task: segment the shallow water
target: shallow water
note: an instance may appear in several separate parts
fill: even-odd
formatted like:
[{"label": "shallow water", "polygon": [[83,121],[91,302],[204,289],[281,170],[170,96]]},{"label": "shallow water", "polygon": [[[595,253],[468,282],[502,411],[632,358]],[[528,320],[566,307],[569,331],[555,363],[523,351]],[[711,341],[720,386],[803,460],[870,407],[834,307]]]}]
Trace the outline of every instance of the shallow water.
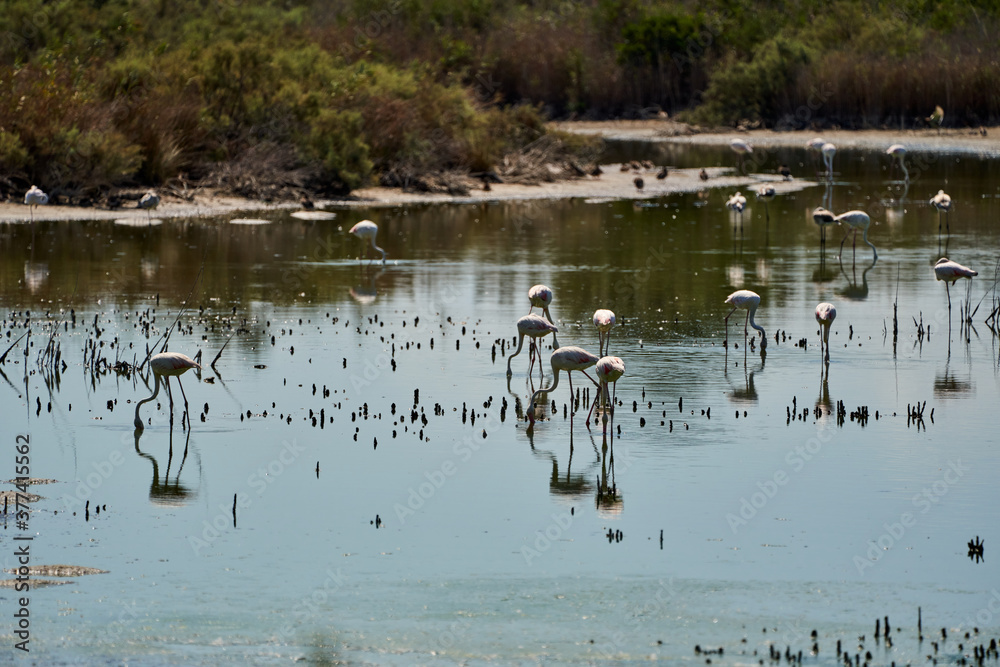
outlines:
[{"label": "shallow water", "polygon": [[[715,664],[756,663],[773,646],[809,655],[816,629],[819,664],[839,664],[835,642],[878,663],[922,661],[948,627],[938,658],[951,662],[1000,631],[1000,580],[989,548],[982,563],[967,557],[969,539],[996,545],[998,340],[985,324],[1000,247],[998,162],[965,156],[915,154],[905,201],[883,155],[845,151],[836,157],[834,183],[780,196],[765,210],[751,198],[740,235],[718,190],[645,201],[546,201],[339,211],[335,220],[303,220],[285,212],[231,216],[270,224],[231,224],[231,219],[164,220],[158,227],[123,227],[111,221],[0,226],[0,295],[4,312],[2,352],[31,325],[30,348],[15,345],[3,367],[3,479],[13,478],[15,436],[30,435],[31,476],[59,480],[41,487],[26,531],[7,518],[3,566],[14,567],[14,536],[30,535],[33,564],[70,563],[111,571],[31,592],[31,654],[45,663],[240,664],[288,661],[407,664],[701,661],[693,647],[725,648]],[[538,282],[552,286],[560,344],[598,349],[591,313],[604,306],[619,316],[609,344],[626,365],[606,446],[600,424],[585,427],[590,382],[574,373],[583,413],[565,417],[566,377],[549,397],[558,410],[529,431],[522,412],[530,396],[526,352],[513,360],[513,380],[504,377],[516,319],[527,312],[527,289]],[[109,362],[141,360],[184,306],[169,349],[204,356],[205,371],[183,375],[192,428],[182,427],[179,391],[171,427],[165,393],[143,407],[144,433],[133,432],[134,402],[152,391],[139,379],[84,367],[84,347],[95,343]],[[839,212],[859,207],[871,212],[878,262],[864,243],[837,260],[842,230],[832,227],[824,254],[809,212],[822,203]],[[766,355],[742,341],[742,311],[732,317],[729,349],[723,348],[726,294],[745,287],[762,295],[757,321],[767,329]],[[966,336],[958,324],[964,284],[952,288],[951,336],[946,293],[931,267],[942,254],[981,271],[971,286],[975,328]],[[650,158],[677,166],[732,164],[728,150],[616,145],[611,159]],[[388,265],[357,263],[359,243],[344,231],[365,216],[377,221]],[[821,361],[814,306],[825,299],[837,305],[828,371]],[[765,173],[786,161],[800,177],[815,179],[816,168],[804,151],[781,150],[758,166]],[[941,187],[955,199],[949,234],[938,235],[936,214],[926,201]],[[64,367],[53,373],[37,363],[54,326]],[[874,620],[889,615],[895,643],[874,643]],[[868,421],[836,418],[840,401],[848,413],[867,406]],[[6,618],[18,608],[13,591],[0,588]],[[907,420],[908,405],[927,401],[921,423]],[[3,628],[5,650],[16,643],[10,619]],[[893,341],[893,302],[898,302],[898,338]],[[920,606],[925,640],[915,637]],[[914,318],[931,331],[919,338]]]}]

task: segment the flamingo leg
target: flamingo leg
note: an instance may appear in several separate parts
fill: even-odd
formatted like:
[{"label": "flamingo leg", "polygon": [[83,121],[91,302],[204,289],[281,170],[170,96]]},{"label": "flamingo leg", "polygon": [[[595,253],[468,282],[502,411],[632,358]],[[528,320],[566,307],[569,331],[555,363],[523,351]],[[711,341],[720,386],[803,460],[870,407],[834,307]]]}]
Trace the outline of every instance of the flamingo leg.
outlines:
[{"label": "flamingo leg", "polygon": [[726,331],[724,342],[724,347],[728,347],[728,320],[731,315],[735,312],[736,308],[735,305],[728,315],[724,318]]},{"label": "flamingo leg", "polygon": [[571,419],[572,421],[572,417],[575,413],[575,402],[573,390],[572,385],[572,376],[571,371],[567,371],[568,380],[569,384],[570,392],[571,393],[569,407]]},{"label": "flamingo leg", "polygon": [[182,427],[186,415],[188,422],[188,426],[190,429],[190,422],[189,407],[180,377],[178,377],[178,384],[180,387],[184,401],[184,412],[182,415]]}]

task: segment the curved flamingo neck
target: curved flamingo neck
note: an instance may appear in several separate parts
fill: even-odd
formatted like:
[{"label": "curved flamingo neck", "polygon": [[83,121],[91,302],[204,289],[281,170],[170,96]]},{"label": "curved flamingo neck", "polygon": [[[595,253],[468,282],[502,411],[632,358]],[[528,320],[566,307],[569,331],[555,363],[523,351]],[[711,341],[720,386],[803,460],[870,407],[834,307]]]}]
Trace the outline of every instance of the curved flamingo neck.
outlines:
[{"label": "curved flamingo neck", "polygon": [[154,386],[154,391],[152,395],[146,398],[141,400],[136,404],[134,424],[137,429],[141,429],[144,428],[139,413],[142,405],[153,400],[157,397],[160,387],[160,375],[154,372],[154,377],[155,381]]},{"label": "curved flamingo neck", "polygon": [[370,237],[371,246],[376,250],[380,252],[382,256],[382,263],[385,263],[386,252],[382,249],[376,245],[374,236]]},{"label": "curved flamingo neck", "polygon": [[877,260],[877,250],[873,243],[868,240],[867,235],[868,231],[868,227],[863,228],[863,241],[873,249],[874,257]]},{"label": "curved flamingo neck", "polygon": [[553,383],[548,387],[541,388],[534,393],[530,402],[528,412],[529,418],[533,423],[534,419],[534,409],[536,402],[538,396],[543,393],[548,393],[555,390],[557,388],[559,380],[559,369],[554,369],[554,374]]},{"label": "curved flamingo neck", "polygon": [[753,329],[760,331],[763,340],[766,335],[764,328],[755,322],[754,317],[757,306],[754,306],[749,309],[748,317],[750,325]]},{"label": "curved flamingo neck", "polygon": [[519,336],[519,340],[517,350],[512,354],[508,357],[507,374],[511,376],[511,363],[512,359],[520,353],[522,349],[524,339],[526,334],[521,333]]}]

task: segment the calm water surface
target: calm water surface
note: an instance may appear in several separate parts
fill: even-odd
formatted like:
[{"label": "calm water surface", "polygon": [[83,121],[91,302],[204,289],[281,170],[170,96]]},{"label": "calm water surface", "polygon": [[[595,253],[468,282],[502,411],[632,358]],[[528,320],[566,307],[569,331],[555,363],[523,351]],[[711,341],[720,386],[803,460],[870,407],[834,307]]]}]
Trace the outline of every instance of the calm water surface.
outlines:
[{"label": "calm water surface", "polygon": [[[944,626],[950,631],[938,657],[948,663],[1000,631],[1000,576],[996,567],[998,340],[982,321],[994,307],[993,276],[1000,253],[1000,164],[970,156],[914,155],[909,188],[891,181],[885,156],[845,151],[836,157],[834,183],[779,196],[766,212],[751,196],[741,236],[723,203],[732,192],[715,190],[646,201],[555,201],[338,211],[335,221],[306,221],[271,212],[266,225],[233,225],[226,219],[169,220],[150,228],[89,221],[0,226],[0,301],[4,308],[1,353],[30,327],[3,364],[0,477],[13,478],[15,437],[30,435],[31,475],[58,481],[31,489],[40,495],[24,532],[11,517],[5,522],[3,566],[14,567],[15,536],[31,535],[32,564],[78,564],[110,571],[31,592],[31,656],[45,663],[232,664],[289,662],[410,664],[694,661],[695,645],[726,650],[712,662],[743,665],[787,646],[817,664],[838,664],[836,641],[854,654],[863,633],[875,664],[923,661]],[[548,396],[557,406],[529,432],[522,411],[540,378],[527,379],[527,354],[515,358],[509,384],[504,373],[517,318],[528,312],[527,289],[538,282],[552,286],[560,344],[598,349],[592,311],[609,307],[618,315],[610,350],[627,364],[609,434],[583,421],[593,391],[576,375],[582,413],[570,420],[566,379]],[[89,368],[93,346],[107,362],[139,360],[180,315],[169,349],[204,357],[205,371],[183,375],[192,427],[182,427],[179,391],[172,426],[165,393],[143,407],[144,433],[132,430],[134,402],[152,393],[142,378]],[[823,203],[835,210],[868,209],[879,259],[863,244],[837,258],[843,231],[833,226],[825,254],[809,212]],[[741,311],[730,321],[730,348],[723,348],[726,295],[742,287],[758,292],[769,345],[743,345]],[[931,267],[943,255],[981,271],[972,284],[973,330],[959,331],[965,284],[952,288],[951,335],[946,293]],[[385,267],[357,263],[359,243],[344,231],[361,218],[375,219],[390,260]],[[728,164],[728,150],[655,148],[654,160],[680,166]],[[813,309],[822,300],[837,305],[828,371],[823,367]],[[803,151],[772,153],[762,172],[788,162],[798,176],[815,181],[816,166]],[[938,236],[938,215],[926,202],[941,187],[956,201],[948,235]],[[15,593],[2,588],[4,652],[13,654]],[[873,642],[874,620],[889,615],[895,633],[892,648]],[[38,361],[53,334],[62,358],[55,371]],[[986,543],[984,563],[970,560],[966,543],[977,536]],[[616,158],[646,157],[652,149],[620,144]],[[923,422],[907,420],[908,405],[925,404]],[[915,638],[919,606],[926,639]],[[893,304],[898,302],[898,338],[893,336]],[[866,423],[848,416],[866,407]]]}]

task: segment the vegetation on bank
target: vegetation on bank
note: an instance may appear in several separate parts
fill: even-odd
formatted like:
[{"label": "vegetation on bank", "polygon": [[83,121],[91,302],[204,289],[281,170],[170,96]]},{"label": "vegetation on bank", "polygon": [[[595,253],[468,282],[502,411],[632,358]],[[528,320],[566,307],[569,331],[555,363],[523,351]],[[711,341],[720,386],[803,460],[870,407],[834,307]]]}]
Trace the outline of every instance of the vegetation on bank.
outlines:
[{"label": "vegetation on bank", "polygon": [[569,165],[573,174],[594,147],[546,132],[545,117],[641,117],[662,111],[700,124],[804,129],[812,127],[918,127],[937,104],[946,109],[945,126],[978,125],[1000,121],[1000,2],[831,0],[767,1],[515,0],[291,0],[250,3],[228,0],[134,2],[130,0],[12,0],[6,3],[0,46],[0,189],[18,193],[34,182],[56,195],[97,198],[114,186],[213,185],[238,194],[274,197],[349,191],[369,182],[426,187],[453,182],[439,176],[502,169],[541,178],[552,170],[526,168],[525,160]]}]

